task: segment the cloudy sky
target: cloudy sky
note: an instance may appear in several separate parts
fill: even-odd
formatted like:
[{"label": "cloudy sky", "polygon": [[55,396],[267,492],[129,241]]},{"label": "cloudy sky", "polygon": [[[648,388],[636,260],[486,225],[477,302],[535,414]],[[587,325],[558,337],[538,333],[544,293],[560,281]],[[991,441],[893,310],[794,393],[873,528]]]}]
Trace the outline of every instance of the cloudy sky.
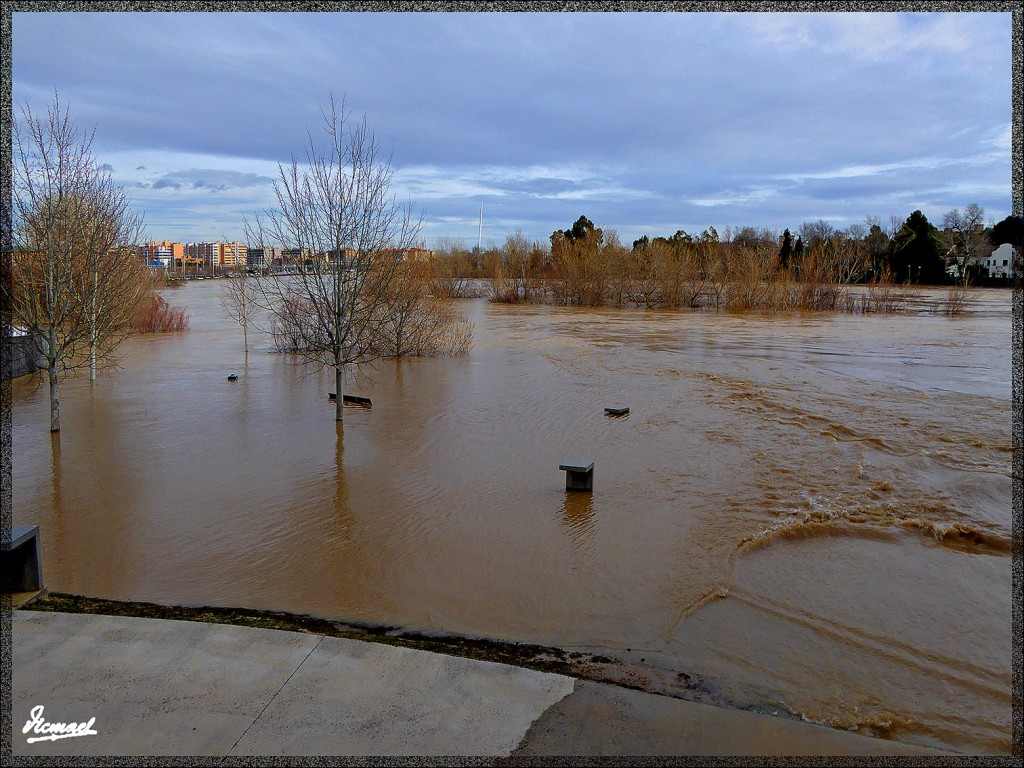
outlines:
[{"label": "cloudy sky", "polygon": [[395,193],[425,215],[424,240],[429,247],[445,236],[476,244],[480,204],[484,204],[484,245],[516,229],[541,240],[583,214],[628,242],[640,236],[750,225],[779,230],[822,218],[841,228],[875,214],[884,221],[920,209],[936,223],[947,210],[978,201],[994,222],[1011,213],[1011,18],[1009,13],[821,14],[598,14],[306,14],[16,13],[13,18],[13,99],[44,110],[55,89],[81,125],[95,129],[95,152],[144,213],[151,238],[182,241],[243,238],[242,217],[271,204],[277,166],[303,153],[307,127],[317,135],[320,109],[334,92],[356,116],[364,115],[395,166]]}]

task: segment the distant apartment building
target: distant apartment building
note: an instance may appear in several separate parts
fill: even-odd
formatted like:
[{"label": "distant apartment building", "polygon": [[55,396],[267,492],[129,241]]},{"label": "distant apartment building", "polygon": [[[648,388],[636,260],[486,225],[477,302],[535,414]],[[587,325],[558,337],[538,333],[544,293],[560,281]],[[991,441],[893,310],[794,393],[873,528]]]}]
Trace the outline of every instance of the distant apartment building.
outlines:
[{"label": "distant apartment building", "polygon": [[247,266],[248,262],[247,253],[249,248],[246,244],[235,241],[228,243],[219,243],[220,249],[220,265],[226,267],[242,267]]},{"label": "distant apartment building", "polygon": [[402,251],[402,261],[428,261],[434,258],[434,252],[430,250],[419,248],[407,248]]},{"label": "distant apartment building", "polygon": [[341,263],[341,264],[350,263],[356,258],[357,254],[356,249],[350,248],[328,250],[324,255],[328,264]]},{"label": "distant apartment building", "polygon": [[248,245],[236,241],[227,243],[223,242],[205,242],[189,243],[186,250],[191,264],[197,264],[207,270],[214,270],[222,268],[233,268],[248,265]]},{"label": "distant apartment building", "polygon": [[[284,248],[265,246],[251,246],[237,242],[214,242],[210,243],[189,243],[186,249],[190,265],[194,259],[207,268],[232,268],[244,265],[263,268],[278,269],[350,262],[357,258],[357,250],[353,248],[336,249],[318,253],[308,248]],[[425,261],[433,258],[435,252],[420,248],[386,249],[380,252],[401,261]]]},{"label": "distant apartment building", "polygon": [[[359,258],[359,251],[354,248],[342,248],[316,252],[310,249],[286,249],[281,252],[282,263],[286,265],[300,265],[311,266],[315,264],[323,265],[346,264],[351,264]],[[434,251],[418,248],[407,248],[405,249],[383,249],[376,252],[377,256],[388,256],[393,258],[397,261],[427,261],[434,257]]]},{"label": "distant apartment building", "polygon": [[435,252],[425,249],[419,248],[394,249],[383,249],[377,252],[380,255],[385,255],[390,256],[401,262],[428,261],[433,258]]},{"label": "distant apartment building", "polygon": [[152,266],[162,266],[166,268],[173,269],[180,265],[184,257],[184,244],[167,241],[154,241],[139,246],[138,252],[140,257],[148,264]]},{"label": "distant apartment building", "polygon": [[247,264],[251,267],[267,268],[273,266],[281,266],[283,259],[283,250],[275,247],[248,247]]},{"label": "distant apartment building", "polygon": [[283,267],[310,265],[316,260],[313,250],[306,248],[294,248],[292,249],[282,249],[281,254]]},{"label": "distant apartment building", "polygon": [[193,242],[186,245],[187,263],[194,268],[204,271],[211,271],[218,260],[218,256],[217,243]]}]

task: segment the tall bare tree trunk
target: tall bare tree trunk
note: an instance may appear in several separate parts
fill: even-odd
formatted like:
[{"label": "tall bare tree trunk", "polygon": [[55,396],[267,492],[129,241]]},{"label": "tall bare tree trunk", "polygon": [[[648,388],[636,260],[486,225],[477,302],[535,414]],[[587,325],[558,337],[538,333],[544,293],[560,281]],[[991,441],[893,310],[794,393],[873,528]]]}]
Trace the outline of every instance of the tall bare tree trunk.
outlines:
[{"label": "tall bare tree trunk", "polygon": [[98,276],[94,270],[93,276],[94,282],[91,303],[89,337],[89,375],[90,381],[96,381],[96,350],[98,341],[97,334],[97,309],[96,305],[97,299],[97,292]]},{"label": "tall bare tree trunk", "polygon": [[239,297],[240,301],[240,310],[241,322],[243,329],[244,351],[247,361],[248,349],[247,333],[248,319],[247,293],[249,289],[245,267],[243,267],[241,274],[240,293]]},{"label": "tall bare tree trunk", "polygon": [[51,464],[52,470],[51,474],[52,508],[55,514],[55,523],[61,526],[66,518],[63,491],[64,484],[63,477],[63,469],[61,451],[61,436],[59,432],[51,432]]},{"label": "tall bare tree trunk", "polygon": [[247,330],[248,322],[246,300],[244,293],[243,292],[242,305],[242,321],[244,345],[244,351],[247,360],[248,349]]},{"label": "tall bare tree trunk", "polygon": [[343,408],[344,386],[344,366],[340,364],[335,367],[336,389],[336,421],[340,422],[343,421]]},{"label": "tall bare tree trunk", "polygon": [[56,358],[53,352],[56,348],[57,341],[56,337],[57,333],[55,328],[51,328],[49,332],[49,345],[48,368],[50,403],[50,410],[51,432],[60,432],[58,388],[58,377],[56,365]]},{"label": "tall bare tree trunk", "polygon": [[[334,326],[337,334],[344,327],[345,319],[343,300],[345,284],[344,279],[344,270],[340,264],[334,263],[332,277],[334,282],[333,305]],[[336,389],[336,422],[343,422],[344,366],[341,347],[336,337],[333,351],[335,367]]]}]

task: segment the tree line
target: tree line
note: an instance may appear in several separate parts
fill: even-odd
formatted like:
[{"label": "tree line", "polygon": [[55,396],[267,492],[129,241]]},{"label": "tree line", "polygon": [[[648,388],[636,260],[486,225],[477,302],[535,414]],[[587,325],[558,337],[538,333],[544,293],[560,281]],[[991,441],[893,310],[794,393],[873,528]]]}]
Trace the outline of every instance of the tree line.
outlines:
[{"label": "tree line", "polygon": [[[439,245],[437,272],[454,291],[463,288],[458,276],[486,277],[490,299],[501,302],[546,301],[567,305],[660,308],[703,307],[739,309],[784,309],[893,311],[910,303],[893,297],[910,297],[914,285],[950,285],[946,306],[965,308],[967,286],[985,277],[978,263],[1000,242],[1015,243],[1018,278],[1022,219],[1011,216],[993,227],[984,227],[984,209],[973,203],[962,212],[954,208],[944,216],[942,230],[931,224],[919,209],[902,221],[894,216],[886,226],[874,216],[840,231],[824,220],[805,223],[794,233],[744,227],[720,235],[712,226],[697,235],[680,230],[669,236],[642,237],[625,246],[614,231],[599,228],[584,215],[569,227],[552,232],[548,243],[529,240],[519,231],[509,235],[502,246],[476,255],[447,240]],[[850,293],[848,286],[867,285],[868,292]]]}]

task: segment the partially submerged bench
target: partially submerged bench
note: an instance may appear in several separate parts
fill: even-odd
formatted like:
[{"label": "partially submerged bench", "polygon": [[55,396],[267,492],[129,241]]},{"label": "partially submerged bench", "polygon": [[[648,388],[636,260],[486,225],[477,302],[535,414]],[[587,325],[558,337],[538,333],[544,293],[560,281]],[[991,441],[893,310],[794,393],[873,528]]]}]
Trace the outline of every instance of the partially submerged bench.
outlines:
[{"label": "partially submerged bench", "polygon": [[605,407],[604,410],[607,415],[616,416],[628,415],[630,411],[630,407]]},{"label": "partially submerged bench", "polygon": [[7,594],[11,593],[37,591],[43,588],[39,534],[39,525],[30,526],[13,526],[10,540],[4,535],[2,544],[3,566],[3,593]]},{"label": "partially submerged bench", "polygon": [[592,491],[593,487],[593,475],[594,461],[585,461],[575,460],[561,463],[558,469],[566,471],[566,491]]},{"label": "partially submerged bench", "polygon": [[[372,402],[370,398],[351,395],[343,394],[342,399],[344,403],[367,406],[372,407]],[[337,400],[337,393],[333,392],[328,392],[329,400]]]}]

